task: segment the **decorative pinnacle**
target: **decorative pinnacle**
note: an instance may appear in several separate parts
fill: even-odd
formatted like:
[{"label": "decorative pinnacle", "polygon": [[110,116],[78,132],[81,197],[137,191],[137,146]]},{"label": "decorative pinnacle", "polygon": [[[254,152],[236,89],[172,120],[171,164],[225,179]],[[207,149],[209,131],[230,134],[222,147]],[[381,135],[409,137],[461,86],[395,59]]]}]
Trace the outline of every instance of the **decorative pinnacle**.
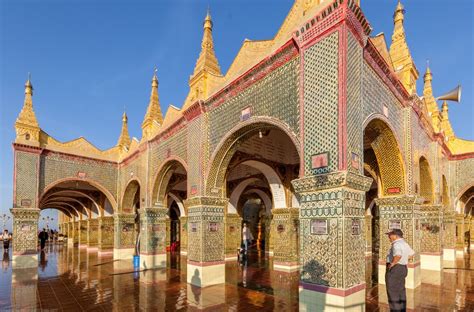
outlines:
[{"label": "decorative pinnacle", "polygon": [[31,74],[32,73],[28,72],[28,79],[25,84],[25,94],[28,94],[33,95],[33,87],[31,81]]},{"label": "decorative pinnacle", "polygon": [[126,123],[128,122],[128,118],[126,113],[124,109],[124,111],[122,116],[122,120],[125,124]]},{"label": "decorative pinnacle", "polygon": [[157,87],[158,85],[157,71],[157,67],[155,65],[154,70],[154,74],[152,80],[152,87]]},{"label": "decorative pinnacle", "polygon": [[213,24],[210,13],[210,9],[208,5],[207,13],[204,21],[203,27],[204,25],[204,29],[209,28],[211,30],[212,30]]},{"label": "decorative pinnacle", "polygon": [[394,22],[401,21],[403,21],[405,12],[404,6],[402,4],[400,0],[398,0],[398,4],[397,4],[395,12],[393,18],[394,16]]},{"label": "decorative pinnacle", "polygon": [[427,60],[427,64],[426,71],[424,76],[424,80],[426,81],[428,80],[432,80],[432,75],[429,65],[429,60]]}]

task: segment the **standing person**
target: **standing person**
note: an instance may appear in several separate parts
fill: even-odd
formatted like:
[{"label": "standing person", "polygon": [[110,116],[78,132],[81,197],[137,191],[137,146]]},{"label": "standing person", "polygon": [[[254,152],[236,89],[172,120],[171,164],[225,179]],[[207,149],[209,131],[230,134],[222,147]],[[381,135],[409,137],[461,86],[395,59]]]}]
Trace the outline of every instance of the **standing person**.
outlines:
[{"label": "standing person", "polygon": [[3,245],[4,249],[4,253],[8,253],[9,252],[9,248],[11,236],[9,233],[10,232],[6,229],[5,229],[2,235]]},{"label": "standing person", "polygon": [[415,254],[413,250],[403,238],[403,232],[399,229],[392,229],[390,232],[386,233],[391,242],[391,246],[388,252],[385,279],[390,310],[391,312],[398,311],[406,311],[406,298],[405,279],[407,275],[407,266],[409,257]]},{"label": "standing person", "polygon": [[249,241],[253,240],[253,236],[249,228],[248,228],[246,223],[244,223],[242,231],[242,238],[243,240],[245,253],[247,253],[248,249]]},{"label": "standing person", "polygon": [[45,244],[48,239],[48,233],[44,227],[42,233],[41,231],[38,237],[40,240],[41,251],[42,250],[44,250]]}]

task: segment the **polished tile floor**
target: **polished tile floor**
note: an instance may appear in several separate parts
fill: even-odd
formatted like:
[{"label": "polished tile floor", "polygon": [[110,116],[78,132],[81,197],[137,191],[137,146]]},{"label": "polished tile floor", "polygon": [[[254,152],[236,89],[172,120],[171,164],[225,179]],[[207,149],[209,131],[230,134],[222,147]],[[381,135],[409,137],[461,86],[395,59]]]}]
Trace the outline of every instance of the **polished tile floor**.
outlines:
[{"label": "polished tile floor", "polygon": [[[244,266],[232,261],[226,264],[226,284],[202,289],[188,285],[186,281],[186,259],[177,254],[169,255],[168,268],[138,272],[133,270],[132,261],[114,261],[111,255],[98,257],[97,252],[51,244],[47,246],[46,251],[39,254],[39,267],[32,269],[13,270],[8,255],[3,258],[0,276],[0,311],[19,310],[68,311],[194,311],[199,309],[207,311],[298,311],[298,273],[284,273],[271,270],[271,260],[256,252]],[[455,269],[445,269],[442,273],[424,272],[423,285],[411,294],[416,311],[474,311],[474,263],[468,254],[464,259],[459,258]],[[383,295],[379,297],[378,293],[386,291],[375,284],[367,290],[367,311],[387,311],[386,306],[383,302]]]}]

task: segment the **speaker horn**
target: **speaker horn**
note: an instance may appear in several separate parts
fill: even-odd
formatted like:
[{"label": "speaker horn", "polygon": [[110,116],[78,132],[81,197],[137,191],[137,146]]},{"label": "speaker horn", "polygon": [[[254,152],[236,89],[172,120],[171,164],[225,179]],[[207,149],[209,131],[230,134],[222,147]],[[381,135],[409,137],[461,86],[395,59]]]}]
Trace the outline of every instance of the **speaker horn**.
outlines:
[{"label": "speaker horn", "polygon": [[460,102],[461,98],[461,86],[459,85],[454,89],[452,90],[447,93],[440,96],[435,99],[437,100],[444,100],[451,101]]}]

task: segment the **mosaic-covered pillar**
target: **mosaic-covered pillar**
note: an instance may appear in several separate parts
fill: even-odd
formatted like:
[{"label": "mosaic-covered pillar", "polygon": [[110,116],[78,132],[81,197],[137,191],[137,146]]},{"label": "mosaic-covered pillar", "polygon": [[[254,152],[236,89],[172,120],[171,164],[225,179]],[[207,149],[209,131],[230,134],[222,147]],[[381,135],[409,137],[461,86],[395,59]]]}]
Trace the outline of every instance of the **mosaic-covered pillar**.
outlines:
[{"label": "mosaic-covered pillar", "polygon": [[188,219],[186,216],[182,216],[181,218],[180,216],[180,254],[187,255],[187,244],[188,240],[187,235]]},{"label": "mosaic-covered pillar", "polygon": [[112,252],[114,247],[114,216],[103,216],[98,218],[99,222],[98,231],[98,243],[99,253],[103,253]]},{"label": "mosaic-covered pillar", "polygon": [[370,257],[372,254],[372,243],[373,245],[372,238],[372,215],[369,214],[368,216],[366,213],[365,218],[365,231],[366,247],[365,254],[366,252],[366,257]]},{"label": "mosaic-covered pillar", "polygon": [[13,250],[12,261],[13,268],[28,268],[37,267],[38,263],[37,251],[38,223],[40,213],[40,209],[34,208],[14,208],[10,210],[13,216],[13,235],[12,246]]},{"label": "mosaic-covered pillar", "polygon": [[218,197],[194,197],[185,201],[188,213],[188,244],[187,267],[187,282],[195,286],[202,287],[217,284],[225,283],[225,246],[224,211],[228,201],[227,199]]},{"label": "mosaic-covered pillar", "polygon": [[80,220],[78,225],[79,229],[79,247],[87,247],[88,228],[88,220]]},{"label": "mosaic-covered pillar", "polygon": [[73,246],[74,248],[74,244],[75,228],[75,223],[74,221],[70,221],[69,223],[68,221],[68,227],[67,242],[67,246],[72,248]]},{"label": "mosaic-covered pillar", "polygon": [[88,227],[87,234],[87,244],[88,248],[98,248],[98,240],[99,224],[99,220],[96,218],[92,219],[88,219],[87,222],[87,229]]},{"label": "mosaic-covered pillar", "polygon": [[273,219],[271,231],[271,235],[273,239],[274,248],[273,251],[274,260],[273,265],[274,270],[284,271],[288,272],[298,270],[298,259],[299,249],[298,251],[299,212],[299,208],[277,208],[273,210]]},{"label": "mosaic-covered pillar", "polygon": [[421,269],[428,270],[441,271],[443,266],[442,259],[442,236],[441,219],[442,205],[422,205],[420,208],[420,237],[421,241],[420,248],[420,259]]},{"label": "mosaic-covered pillar", "polygon": [[146,208],[140,209],[140,222],[141,226],[140,231],[140,267],[145,269],[161,267],[166,267],[166,262],[167,258],[166,251],[166,223],[168,219],[167,214],[167,209],[161,207],[156,208]]},{"label": "mosaic-covered pillar", "polygon": [[118,213],[114,215],[114,250],[113,259],[132,259],[135,252],[135,214]]},{"label": "mosaic-covered pillar", "polygon": [[371,179],[357,174],[345,172],[338,172],[305,177],[292,181],[295,190],[300,198],[299,218],[300,236],[299,246],[300,276],[299,311],[324,311],[330,307],[335,311],[342,311],[349,308],[355,311],[365,311],[365,235],[364,231],[365,211],[365,194],[371,183]]},{"label": "mosaic-covered pillar", "polygon": [[450,267],[455,266],[456,254],[456,213],[452,210],[448,210],[443,213],[442,229],[443,233],[442,232],[443,246],[443,261],[450,261]]},{"label": "mosaic-covered pillar", "polygon": [[167,217],[165,221],[165,230],[166,236],[165,241],[166,239],[165,246],[166,248],[170,247],[171,243],[171,221],[169,217]]},{"label": "mosaic-covered pillar", "polygon": [[74,224],[74,239],[73,243],[75,246],[79,246],[80,236],[79,221],[75,221]]},{"label": "mosaic-covered pillar", "polygon": [[377,204],[380,212],[380,244],[378,278],[379,283],[385,284],[386,256],[390,247],[390,241],[385,233],[392,229],[398,228],[402,230],[404,234],[404,238],[411,247],[416,252],[415,256],[409,259],[408,270],[408,275],[406,279],[406,288],[413,289],[417,287],[421,284],[420,251],[421,247],[420,242],[420,206],[423,200],[419,196],[413,195],[407,196],[394,196],[376,199]]},{"label": "mosaic-covered pillar", "polygon": [[469,235],[469,239],[466,244],[466,247],[470,249],[469,250],[473,251],[474,249],[474,218],[470,215],[467,220],[468,220],[468,227]]},{"label": "mosaic-covered pillar", "polygon": [[265,215],[264,219],[265,229],[265,253],[273,256],[273,245],[271,245],[272,237],[271,231],[272,219],[273,215]]},{"label": "mosaic-covered pillar", "polygon": [[225,217],[225,260],[233,260],[237,259],[237,253],[242,241],[242,227],[241,229],[242,222],[242,218],[237,214],[233,214],[227,213]]},{"label": "mosaic-covered pillar", "polygon": [[464,253],[464,215],[462,214],[456,214],[456,251],[457,255],[463,255]]}]

